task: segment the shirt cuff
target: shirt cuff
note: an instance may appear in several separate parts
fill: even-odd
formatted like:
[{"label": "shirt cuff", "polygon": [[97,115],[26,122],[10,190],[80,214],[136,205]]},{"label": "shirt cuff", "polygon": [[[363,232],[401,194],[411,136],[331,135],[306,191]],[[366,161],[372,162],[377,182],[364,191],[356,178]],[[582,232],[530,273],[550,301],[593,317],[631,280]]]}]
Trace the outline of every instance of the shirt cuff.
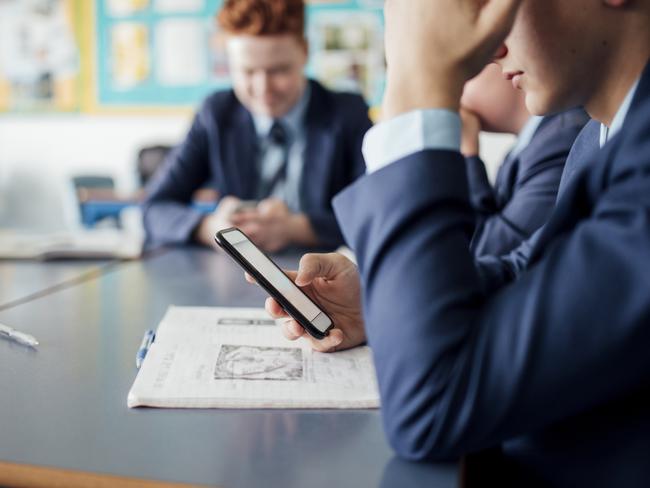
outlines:
[{"label": "shirt cuff", "polygon": [[376,125],[366,133],[363,143],[363,154],[365,159],[368,175],[394,162],[414,153],[430,149],[459,151],[461,138],[461,119],[457,112],[444,109],[429,109],[412,111]]}]

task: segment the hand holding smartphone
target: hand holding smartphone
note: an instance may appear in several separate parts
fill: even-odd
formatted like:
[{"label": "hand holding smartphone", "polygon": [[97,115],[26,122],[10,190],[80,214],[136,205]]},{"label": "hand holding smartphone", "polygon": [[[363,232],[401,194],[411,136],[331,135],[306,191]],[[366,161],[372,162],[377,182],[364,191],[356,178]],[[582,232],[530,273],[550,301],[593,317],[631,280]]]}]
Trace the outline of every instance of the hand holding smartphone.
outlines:
[{"label": "hand holding smartphone", "polygon": [[216,233],[215,240],[220,247],[228,254],[264,288],[285,310],[294,319],[311,335],[317,339],[321,339],[328,335],[329,331],[334,325],[329,316],[316,304],[264,253],[238,228],[227,228]]},{"label": "hand holding smartphone", "polygon": [[241,200],[235,208],[233,212],[234,214],[243,212],[249,210],[254,210],[257,208],[258,202],[257,200]]}]

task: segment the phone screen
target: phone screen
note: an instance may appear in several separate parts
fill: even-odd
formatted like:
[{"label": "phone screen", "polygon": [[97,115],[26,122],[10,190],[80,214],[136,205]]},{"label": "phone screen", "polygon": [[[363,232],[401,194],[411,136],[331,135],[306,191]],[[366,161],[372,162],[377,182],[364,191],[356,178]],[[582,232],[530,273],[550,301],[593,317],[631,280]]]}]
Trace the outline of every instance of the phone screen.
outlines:
[{"label": "phone screen", "polygon": [[331,325],[331,321],[316,304],[299,289],[283,272],[238,229],[233,229],[219,233],[223,238],[288,301],[321,333],[325,333]]}]

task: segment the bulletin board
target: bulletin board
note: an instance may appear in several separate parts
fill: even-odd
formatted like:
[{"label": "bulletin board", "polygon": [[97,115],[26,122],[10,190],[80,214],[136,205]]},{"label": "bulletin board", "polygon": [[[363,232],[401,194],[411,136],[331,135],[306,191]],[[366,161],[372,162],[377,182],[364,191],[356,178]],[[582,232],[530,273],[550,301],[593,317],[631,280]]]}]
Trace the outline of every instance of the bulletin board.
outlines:
[{"label": "bulletin board", "polygon": [[79,48],[81,19],[79,15],[80,0],[53,0],[47,1],[25,0],[1,0],[0,5],[0,112],[29,111],[77,111],[82,103],[83,84],[80,52]]},{"label": "bulletin board", "polygon": [[[222,0],[99,0],[96,14],[98,65],[97,94],[99,106],[134,105],[146,106],[193,105],[213,90],[227,88],[230,84],[223,37],[215,25],[214,16],[222,4]],[[310,56],[307,73],[335,89],[361,91],[371,103],[378,103],[384,86],[383,26],[383,0],[312,0],[307,6],[307,35],[310,46]]]},{"label": "bulletin board", "polygon": [[136,105],[140,106],[163,105],[191,105],[203,97],[214,87],[225,86],[227,79],[223,79],[210,68],[217,61],[212,54],[211,43],[214,36],[213,16],[221,0],[98,0],[96,13],[97,51],[97,97],[99,106]]},{"label": "bulletin board", "polygon": [[[223,0],[3,0],[0,4],[0,111],[45,110],[90,112],[159,109],[186,109],[194,106],[210,92],[230,87],[223,33],[218,32],[214,17]],[[333,89],[362,93],[370,105],[378,105],[385,86],[385,69],[383,47],[383,0],[307,0],[307,36],[311,50],[306,73]],[[31,47],[16,50],[19,33],[3,35],[6,25],[21,24],[36,26]],[[48,49],[44,39],[57,38],[54,49]],[[16,42],[7,44],[5,37]],[[49,57],[41,57],[46,50]],[[18,57],[22,60],[15,68]]]}]

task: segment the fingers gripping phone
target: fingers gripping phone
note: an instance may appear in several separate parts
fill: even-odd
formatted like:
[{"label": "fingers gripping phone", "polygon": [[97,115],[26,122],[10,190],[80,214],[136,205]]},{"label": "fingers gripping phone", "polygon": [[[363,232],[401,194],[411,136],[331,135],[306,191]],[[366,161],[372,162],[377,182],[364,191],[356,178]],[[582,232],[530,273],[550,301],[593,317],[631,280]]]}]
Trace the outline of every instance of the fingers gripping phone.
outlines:
[{"label": "fingers gripping phone", "polygon": [[257,200],[243,200],[238,203],[238,204],[234,210],[233,213],[238,213],[243,212],[247,210],[252,210],[257,208],[258,202]]},{"label": "fingers gripping phone", "polygon": [[318,339],[324,338],[333,326],[332,320],[264,253],[239,229],[234,227],[218,231],[215,236],[215,241],[226,252],[264,288],[284,309],[295,320],[311,335]]}]

